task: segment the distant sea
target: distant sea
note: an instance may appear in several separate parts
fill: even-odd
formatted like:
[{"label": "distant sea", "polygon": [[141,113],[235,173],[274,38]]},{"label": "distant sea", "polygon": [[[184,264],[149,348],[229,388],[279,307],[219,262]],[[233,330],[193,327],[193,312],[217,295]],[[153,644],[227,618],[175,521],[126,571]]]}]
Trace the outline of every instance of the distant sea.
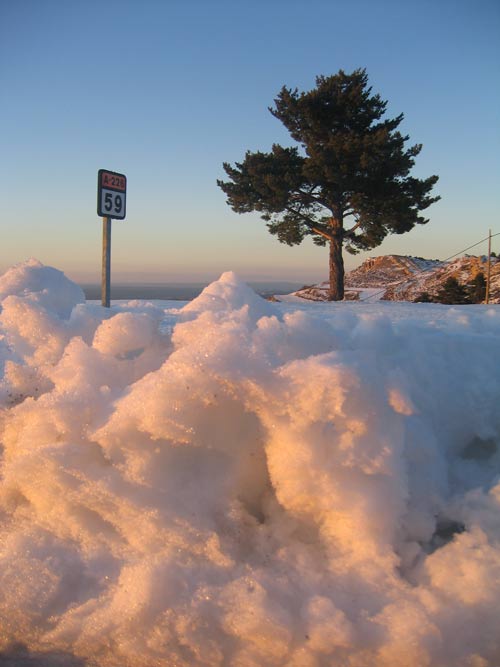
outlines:
[{"label": "distant sea", "polygon": [[[111,283],[111,300],[131,300],[135,299],[146,300],[180,300],[184,301],[195,299],[210,282],[204,283]],[[303,283],[281,281],[271,282],[256,282],[248,281],[248,285],[257,293],[265,298],[277,294],[286,294],[301,289]],[[101,298],[101,286],[97,284],[81,284],[87,300],[97,300]]]}]

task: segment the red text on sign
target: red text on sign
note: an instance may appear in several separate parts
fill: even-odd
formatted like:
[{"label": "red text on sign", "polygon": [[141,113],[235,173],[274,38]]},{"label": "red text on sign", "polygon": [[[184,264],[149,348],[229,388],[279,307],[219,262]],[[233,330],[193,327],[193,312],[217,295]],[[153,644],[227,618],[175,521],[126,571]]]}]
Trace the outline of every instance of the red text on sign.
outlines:
[{"label": "red text on sign", "polygon": [[124,192],[126,191],[126,180],[123,176],[119,176],[115,174],[108,172],[101,172],[101,187],[106,188],[111,188],[120,190]]}]

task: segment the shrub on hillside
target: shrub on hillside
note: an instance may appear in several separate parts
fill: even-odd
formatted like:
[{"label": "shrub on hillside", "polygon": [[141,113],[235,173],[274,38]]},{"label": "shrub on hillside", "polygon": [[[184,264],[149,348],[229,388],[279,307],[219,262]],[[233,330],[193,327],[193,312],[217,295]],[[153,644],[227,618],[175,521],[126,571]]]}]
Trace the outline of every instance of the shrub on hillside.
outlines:
[{"label": "shrub on hillside", "polygon": [[484,302],[486,297],[486,280],[482,272],[478,272],[474,278],[471,282],[467,287],[467,291],[470,302],[476,304]]},{"label": "shrub on hillside", "polygon": [[445,282],[434,298],[434,302],[444,304],[466,304],[471,302],[466,288],[454,277],[449,277]]}]

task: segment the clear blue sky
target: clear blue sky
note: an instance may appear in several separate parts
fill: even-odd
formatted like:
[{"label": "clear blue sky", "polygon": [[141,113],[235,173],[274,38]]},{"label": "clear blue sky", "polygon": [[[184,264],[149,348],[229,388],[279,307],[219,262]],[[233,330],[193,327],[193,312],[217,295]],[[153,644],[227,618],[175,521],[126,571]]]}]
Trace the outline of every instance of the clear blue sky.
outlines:
[{"label": "clear blue sky", "polygon": [[279,244],[257,215],[237,215],[228,207],[215,179],[224,175],[221,162],[241,160],[246,149],[267,151],[273,142],[293,144],[281,124],[267,110],[282,85],[308,90],[314,86],[315,75],[366,67],[373,90],[389,101],[389,115],[405,114],[403,130],[424,147],[413,172],[419,176],[440,175],[437,191],[443,199],[428,210],[429,224],[404,235],[389,238],[375,251],[347,259],[349,268],[371,255],[393,252],[443,258],[487,235],[489,227],[499,232],[500,150],[500,7],[498,0],[416,0],[412,2],[311,0],[226,1],[0,0],[0,217],[1,223],[0,270],[33,256],[79,280],[100,280],[101,222],[96,213],[96,180],[99,167],[122,172],[128,176],[127,219],[113,223],[113,279],[175,280],[210,279],[231,268],[249,279],[317,280],[327,278],[327,250],[315,247],[309,239],[295,249]]}]

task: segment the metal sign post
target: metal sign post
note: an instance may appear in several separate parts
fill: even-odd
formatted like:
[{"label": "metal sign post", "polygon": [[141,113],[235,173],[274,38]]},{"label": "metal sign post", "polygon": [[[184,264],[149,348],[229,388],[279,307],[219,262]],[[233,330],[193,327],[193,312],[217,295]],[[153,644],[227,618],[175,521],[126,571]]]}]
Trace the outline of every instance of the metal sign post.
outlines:
[{"label": "metal sign post", "polygon": [[102,306],[109,308],[110,306],[110,282],[111,246],[111,217],[103,217],[103,224],[102,255],[102,270],[101,293],[101,298]]},{"label": "metal sign post", "polygon": [[127,180],[125,175],[107,170],[101,169],[98,173],[98,183],[97,210],[98,216],[103,217],[102,271],[101,298],[102,306],[110,308],[111,242],[111,221],[113,218],[121,220],[125,218],[126,212],[126,200]]}]

